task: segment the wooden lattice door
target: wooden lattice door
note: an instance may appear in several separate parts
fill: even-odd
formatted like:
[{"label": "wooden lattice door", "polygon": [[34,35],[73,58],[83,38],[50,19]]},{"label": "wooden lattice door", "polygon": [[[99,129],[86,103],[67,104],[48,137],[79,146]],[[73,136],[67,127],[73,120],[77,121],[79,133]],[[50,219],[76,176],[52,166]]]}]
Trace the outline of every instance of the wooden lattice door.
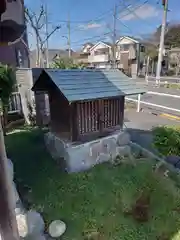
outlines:
[{"label": "wooden lattice door", "polygon": [[87,133],[100,132],[107,129],[120,125],[121,112],[122,112],[121,98],[117,98],[113,99],[109,99],[99,100],[89,101],[77,103],[77,117],[78,133],[79,135],[83,135]]},{"label": "wooden lattice door", "polygon": [[108,129],[108,128],[116,126],[120,124],[121,108],[121,104],[120,98],[116,98],[118,99],[107,99],[103,100],[103,119],[104,119],[103,123],[103,127],[104,129]]},{"label": "wooden lattice door", "polygon": [[87,101],[85,102],[81,102],[77,104],[77,115],[78,129],[78,133],[81,135],[83,135],[87,133],[93,132],[97,132],[99,128],[98,125],[98,102],[96,101]]}]

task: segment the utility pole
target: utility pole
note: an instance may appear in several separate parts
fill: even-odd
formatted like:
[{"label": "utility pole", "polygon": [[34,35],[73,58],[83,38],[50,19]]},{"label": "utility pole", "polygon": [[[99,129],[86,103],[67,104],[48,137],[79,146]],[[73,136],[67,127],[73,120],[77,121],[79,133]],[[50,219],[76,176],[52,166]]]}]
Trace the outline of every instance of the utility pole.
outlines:
[{"label": "utility pole", "polygon": [[68,14],[68,21],[67,25],[68,31],[68,48],[69,58],[71,58],[71,31],[70,18],[70,14]]},{"label": "utility pole", "polygon": [[117,16],[117,6],[115,3],[113,18],[113,51],[112,55],[113,57],[112,62],[112,66],[115,70],[116,66],[116,30]]},{"label": "utility pole", "polygon": [[160,84],[160,80],[162,65],[163,54],[164,48],[164,40],[166,28],[167,18],[168,4],[168,0],[162,0],[162,4],[164,9],[163,10],[163,15],[161,29],[160,43],[159,48],[158,60],[156,72],[156,84]]},{"label": "utility pole", "polygon": [[45,4],[45,21],[46,35],[46,54],[45,52],[46,56],[46,68],[49,68],[49,45],[48,40],[49,36],[48,29],[48,14],[47,5],[47,1]]}]

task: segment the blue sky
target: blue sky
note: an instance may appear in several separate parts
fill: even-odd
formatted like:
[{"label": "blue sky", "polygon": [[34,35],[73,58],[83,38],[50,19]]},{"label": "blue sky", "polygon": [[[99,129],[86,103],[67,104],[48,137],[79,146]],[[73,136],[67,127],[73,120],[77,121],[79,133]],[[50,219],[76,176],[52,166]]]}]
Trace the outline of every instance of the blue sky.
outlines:
[{"label": "blue sky", "polygon": [[[117,13],[118,18],[117,23],[117,36],[126,35],[141,37],[146,36],[146,34],[152,33],[161,22],[162,16],[162,11],[161,0],[160,0],[158,5],[158,0],[118,0],[93,0],[89,1],[83,0],[37,0],[36,2],[31,0],[25,0],[25,4],[32,10],[38,12],[40,4],[46,2],[48,7],[48,19],[49,23],[48,26],[50,31],[57,26],[61,26],[61,29],[56,32],[49,40],[49,48],[67,48],[67,42],[66,38],[68,33],[67,26],[68,13],[70,14],[71,24],[71,45],[73,49],[80,49],[84,42],[96,42],[100,40],[111,41],[112,37],[113,19],[113,9],[116,2],[118,9]],[[169,4],[168,21],[176,22],[180,20],[180,13],[179,15],[180,4],[180,0],[169,0]],[[29,29],[29,40],[31,49],[35,47],[35,39],[30,28]]]}]

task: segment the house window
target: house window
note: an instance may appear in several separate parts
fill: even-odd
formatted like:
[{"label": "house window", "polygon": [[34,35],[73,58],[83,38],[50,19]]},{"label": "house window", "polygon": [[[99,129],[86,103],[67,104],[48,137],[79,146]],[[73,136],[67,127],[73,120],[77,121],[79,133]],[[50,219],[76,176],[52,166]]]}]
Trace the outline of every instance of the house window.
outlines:
[{"label": "house window", "polygon": [[129,51],[130,45],[128,44],[124,44],[120,46],[121,51]]},{"label": "house window", "polygon": [[103,49],[99,49],[94,52],[94,55],[105,55],[109,53],[109,49],[105,48],[101,48]]},{"label": "house window", "polygon": [[140,46],[140,52],[145,52],[145,47],[144,46]]}]

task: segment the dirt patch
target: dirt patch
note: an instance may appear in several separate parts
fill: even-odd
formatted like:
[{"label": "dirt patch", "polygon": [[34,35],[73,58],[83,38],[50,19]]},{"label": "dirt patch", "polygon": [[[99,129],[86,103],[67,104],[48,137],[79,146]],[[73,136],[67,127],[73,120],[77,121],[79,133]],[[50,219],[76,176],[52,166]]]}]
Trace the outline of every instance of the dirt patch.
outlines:
[{"label": "dirt patch", "polygon": [[126,215],[131,215],[137,222],[142,223],[147,222],[149,218],[150,202],[150,193],[148,193],[142,192],[135,202],[132,206],[131,210],[123,213]]}]

